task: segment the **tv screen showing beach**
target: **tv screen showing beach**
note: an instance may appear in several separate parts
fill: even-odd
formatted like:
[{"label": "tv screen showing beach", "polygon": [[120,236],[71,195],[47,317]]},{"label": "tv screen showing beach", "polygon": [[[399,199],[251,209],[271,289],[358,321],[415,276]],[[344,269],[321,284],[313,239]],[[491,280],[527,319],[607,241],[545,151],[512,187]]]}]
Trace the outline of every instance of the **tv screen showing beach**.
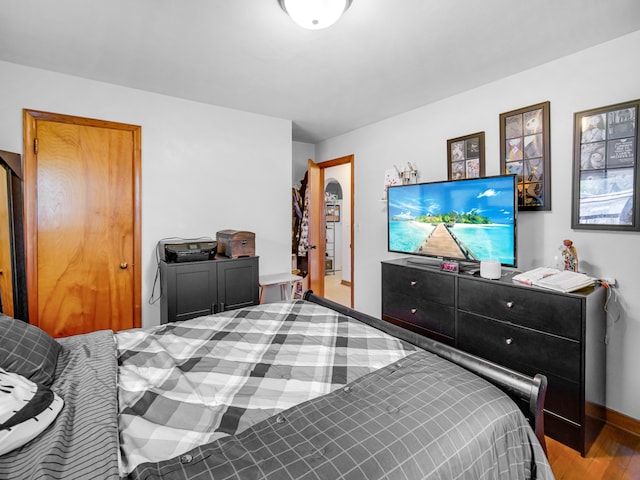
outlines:
[{"label": "tv screen showing beach", "polygon": [[496,260],[506,266],[516,266],[516,220],[517,212],[515,179],[511,175],[388,187],[388,251],[464,261]]}]

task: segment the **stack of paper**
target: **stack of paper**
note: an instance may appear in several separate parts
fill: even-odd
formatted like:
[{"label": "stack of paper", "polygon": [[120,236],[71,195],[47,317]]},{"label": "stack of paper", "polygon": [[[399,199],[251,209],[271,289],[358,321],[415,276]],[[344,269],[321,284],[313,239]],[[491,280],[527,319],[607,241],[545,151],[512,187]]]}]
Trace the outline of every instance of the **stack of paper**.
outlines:
[{"label": "stack of paper", "polygon": [[512,277],[513,281],[529,285],[533,285],[551,289],[562,292],[572,292],[594,284],[595,280],[585,274],[571,271],[563,271],[551,268],[541,267],[529,271],[518,274]]}]

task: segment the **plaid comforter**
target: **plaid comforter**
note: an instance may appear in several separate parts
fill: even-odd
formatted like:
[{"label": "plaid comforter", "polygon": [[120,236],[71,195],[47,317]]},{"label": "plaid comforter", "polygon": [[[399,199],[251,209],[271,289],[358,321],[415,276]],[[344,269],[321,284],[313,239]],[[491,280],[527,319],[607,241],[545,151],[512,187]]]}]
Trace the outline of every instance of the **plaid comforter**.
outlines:
[{"label": "plaid comforter", "polygon": [[238,433],[289,408],[333,391],[363,376],[393,363],[418,350],[414,346],[333,311],[309,302],[297,301],[267,304],[143,330],[122,331],[116,334],[118,355],[121,474],[127,475],[139,464],[170,459],[201,445]]}]

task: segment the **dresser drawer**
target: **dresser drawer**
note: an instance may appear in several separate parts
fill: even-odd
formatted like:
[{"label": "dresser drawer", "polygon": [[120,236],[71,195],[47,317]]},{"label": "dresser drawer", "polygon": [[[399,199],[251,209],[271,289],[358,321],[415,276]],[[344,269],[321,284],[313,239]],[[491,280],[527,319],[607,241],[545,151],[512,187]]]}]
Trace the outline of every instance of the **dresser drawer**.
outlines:
[{"label": "dresser drawer", "polygon": [[540,291],[530,287],[503,284],[460,278],[459,283],[458,309],[488,317],[495,318],[534,329],[577,340],[581,340],[582,336],[582,299],[554,292]]},{"label": "dresser drawer", "polygon": [[[546,374],[548,382],[545,400],[545,410],[579,425],[582,423],[581,412],[581,407],[582,403],[580,391],[580,383],[574,382],[548,374]],[[536,374],[529,371],[522,372],[531,376]]]},{"label": "dresser drawer", "polygon": [[555,336],[542,333],[460,311],[458,317],[457,347],[463,350],[522,372],[548,373],[575,382],[580,382],[581,356],[581,347],[580,343]]},{"label": "dresser drawer", "polygon": [[455,306],[455,276],[451,274],[434,271],[429,271],[418,268],[410,268],[387,264],[382,263],[382,279],[383,291],[389,291],[407,295],[424,300],[450,306]]},{"label": "dresser drawer", "polygon": [[453,338],[455,333],[455,311],[453,306],[447,306],[420,298],[390,291],[383,291],[382,300],[382,310],[383,316],[390,316],[404,321],[408,323],[445,336]]}]

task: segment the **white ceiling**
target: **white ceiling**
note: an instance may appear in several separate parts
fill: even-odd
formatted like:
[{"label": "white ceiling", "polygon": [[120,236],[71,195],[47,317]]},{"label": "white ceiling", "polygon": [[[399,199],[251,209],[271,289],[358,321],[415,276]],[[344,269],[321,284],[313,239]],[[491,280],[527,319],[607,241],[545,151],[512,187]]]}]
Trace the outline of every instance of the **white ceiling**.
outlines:
[{"label": "white ceiling", "polygon": [[338,23],[326,30],[307,31],[294,24],[280,8],[277,0],[2,0],[0,4],[0,60],[246,111],[293,120],[293,138],[297,141],[315,143],[640,29],[640,0],[356,0]]}]

